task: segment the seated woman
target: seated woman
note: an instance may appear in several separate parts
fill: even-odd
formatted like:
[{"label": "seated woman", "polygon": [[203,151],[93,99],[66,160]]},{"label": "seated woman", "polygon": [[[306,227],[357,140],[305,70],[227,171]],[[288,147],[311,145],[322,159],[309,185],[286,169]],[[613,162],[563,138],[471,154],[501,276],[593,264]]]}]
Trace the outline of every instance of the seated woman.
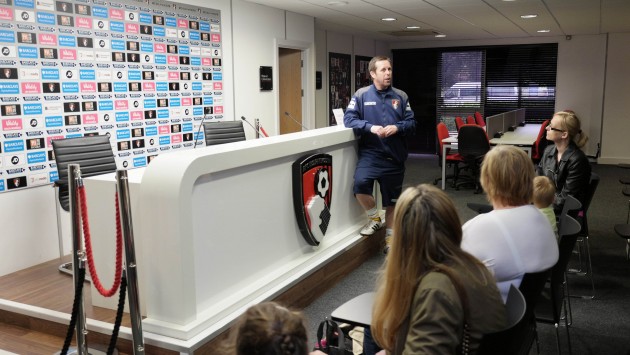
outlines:
[{"label": "seated woman", "polygon": [[420,185],[405,190],[398,200],[395,208],[391,249],[381,274],[373,311],[371,333],[378,344],[392,354],[455,354],[460,352],[466,337],[471,354],[477,349],[483,334],[501,330],[505,323],[505,309],[493,277],[483,264],[460,248],[462,233],[460,221],[454,204],[444,192],[430,185]]},{"label": "seated woman", "polygon": [[[250,307],[237,321],[231,332],[229,340],[225,343],[220,352],[225,355],[248,355],[253,354],[276,355],[309,355],[307,339],[307,333],[302,314],[298,312],[294,312],[274,302],[265,302]],[[311,355],[324,355],[321,351],[310,352]]]},{"label": "seated woman", "polygon": [[580,121],[573,111],[561,111],[556,113],[547,127],[546,138],[554,143],[545,149],[538,166],[538,175],[548,176],[554,182],[556,189],[554,208],[557,215],[561,210],[567,195],[572,195],[584,204],[589,184],[591,172],[591,167],[587,157],[581,149],[589,139],[581,129]]},{"label": "seated woman", "polygon": [[505,302],[510,285],[520,286],[524,274],[542,271],[551,268],[558,260],[558,245],[552,227],[543,214],[531,203],[533,194],[534,166],[524,151],[514,146],[501,145],[494,148],[487,153],[482,164],[480,181],[489,201],[493,207],[493,211],[475,217],[463,225],[463,233],[462,248],[482,261],[494,275]]}]

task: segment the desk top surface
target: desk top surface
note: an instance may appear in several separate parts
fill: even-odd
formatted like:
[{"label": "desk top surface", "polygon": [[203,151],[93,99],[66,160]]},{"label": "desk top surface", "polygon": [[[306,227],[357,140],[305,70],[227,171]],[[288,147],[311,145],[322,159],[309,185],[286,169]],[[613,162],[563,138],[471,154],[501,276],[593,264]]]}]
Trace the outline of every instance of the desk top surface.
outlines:
[{"label": "desk top surface", "polygon": [[[541,124],[531,124],[531,123],[521,127],[517,127],[514,131],[505,132],[501,138],[491,138],[489,141],[491,145],[505,144],[516,145],[533,145],[535,142],[537,137],[540,130]],[[442,140],[443,143],[450,143],[448,144],[458,143],[457,136],[452,136]]]},{"label": "desk top surface", "polygon": [[360,295],[348,301],[340,306],[331,313],[332,320],[359,326],[371,326],[372,308],[374,302],[375,292],[369,292]]}]

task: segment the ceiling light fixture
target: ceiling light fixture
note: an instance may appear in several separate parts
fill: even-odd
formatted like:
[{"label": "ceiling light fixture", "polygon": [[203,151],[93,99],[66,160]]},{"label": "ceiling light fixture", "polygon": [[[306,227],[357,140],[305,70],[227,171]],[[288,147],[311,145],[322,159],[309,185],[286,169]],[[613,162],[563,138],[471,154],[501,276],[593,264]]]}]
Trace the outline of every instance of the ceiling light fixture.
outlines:
[{"label": "ceiling light fixture", "polygon": [[332,6],[343,6],[348,5],[348,2],[346,1],[329,1],[327,4],[327,5]]},{"label": "ceiling light fixture", "polygon": [[410,29],[420,29],[420,26],[408,26],[405,28]]},{"label": "ceiling light fixture", "polygon": [[436,34],[435,37],[438,38],[443,38],[447,36],[444,34]]},{"label": "ceiling light fixture", "polygon": [[547,29],[541,29],[543,30],[539,30],[536,32],[541,33],[548,33],[551,31]]},{"label": "ceiling light fixture", "polygon": [[520,17],[523,19],[529,19],[538,17],[538,15],[536,14],[529,14],[525,15],[521,15]]},{"label": "ceiling light fixture", "polygon": [[395,21],[398,19],[391,17],[385,17],[387,18],[383,18],[380,20],[385,21]]}]

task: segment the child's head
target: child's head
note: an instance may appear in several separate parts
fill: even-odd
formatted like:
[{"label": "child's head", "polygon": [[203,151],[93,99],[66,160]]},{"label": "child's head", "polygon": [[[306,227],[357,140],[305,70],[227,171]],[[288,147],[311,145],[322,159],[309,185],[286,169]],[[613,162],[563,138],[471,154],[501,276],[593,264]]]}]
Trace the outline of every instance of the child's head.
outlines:
[{"label": "child's head", "polygon": [[265,302],[250,307],[239,319],[233,330],[231,345],[233,346],[233,354],[257,354],[272,355],[281,354],[304,355],[308,354],[307,334],[302,313],[294,312],[274,302]]},{"label": "child's head", "polygon": [[555,196],[555,186],[552,180],[545,176],[536,176],[534,179],[534,186],[533,201],[534,205],[538,208],[544,208],[549,206],[553,203]]}]

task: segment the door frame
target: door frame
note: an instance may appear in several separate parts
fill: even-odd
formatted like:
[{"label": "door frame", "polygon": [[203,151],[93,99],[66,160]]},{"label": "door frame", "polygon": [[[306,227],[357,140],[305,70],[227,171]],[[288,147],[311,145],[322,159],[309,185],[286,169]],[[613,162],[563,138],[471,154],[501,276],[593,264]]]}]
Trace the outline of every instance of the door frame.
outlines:
[{"label": "door frame", "polygon": [[[276,38],[274,40],[274,55],[275,67],[278,69],[273,72],[274,82],[279,83],[279,49],[286,48],[300,50],[302,53],[301,57],[303,61],[302,72],[302,85],[304,92],[302,99],[302,122],[304,126],[310,129],[315,129],[315,52],[314,43]],[[275,122],[278,135],[280,130],[280,124],[279,120],[282,119],[280,109],[280,95],[279,89],[275,91],[275,107],[274,109],[276,116]]]}]

